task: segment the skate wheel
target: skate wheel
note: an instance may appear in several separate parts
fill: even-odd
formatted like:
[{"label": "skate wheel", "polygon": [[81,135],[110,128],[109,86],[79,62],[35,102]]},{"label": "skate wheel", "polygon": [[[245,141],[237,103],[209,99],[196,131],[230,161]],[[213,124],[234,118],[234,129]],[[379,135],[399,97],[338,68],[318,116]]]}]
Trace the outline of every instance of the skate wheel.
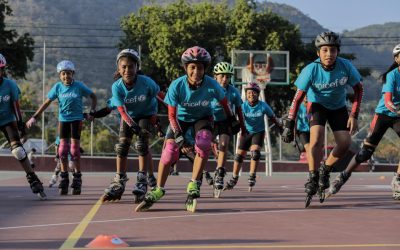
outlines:
[{"label": "skate wheel", "polygon": [[40,192],[36,194],[38,195],[36,196],[38,196],[40,200],[47,200],[47,197],[45,193],[44,192]]},{"label": "skate wheel", "polygon": [[81,194],[81,190],[79,189],[80,190],[76,189],[73,189],[72,191],[72,195],[80,195]]},{"label": "skate wheel", "polygon": [[311,195],[307,195],[305,202],[305,208],[307,208],[310,204],[312,200],[312,196]]},{"label": "skate wheel", "polygon": [[152,204],[148,203],[144,200],[135,208],[135,212],[143,212],[149,210],[149,208],[150,208]]},{"label": "skate wheel", "polygon": [[325,191],[323,191],[319,193],[319,199],[320,203],[323,203],[325,199]]},{"label": "skate wheel", "polygon": [[325,193],[324,199],[326,199],[332,196],[333,194],[330,192],[326,192],[328,193]]},{"label": "skate wheel", "polygon": [[219,189],[214,189],[214,198],[220,198],[221,192],[223,190]]},{"label": "skate wheel", "polygon": [[110,199],[110,197],[106,195],[103,195],[101,198],[102,203],[107,202],[118,202],[121,198]]},{"label": "skate wheel", "polygon": [[197,199],[191,199],[187,201],[186,206],[186,210],[193,213],[196,211],[197,201]]},{"label": "skate wheel", "polygon": [[144,201],[145,196],[144,194],[138,195],[134,194],[134,203],[137,204],[138,204]]},{"label": "skate wheel", "polygon": [[68,195],[68,189],[64,190],[66,189],[59,189],[59,194],[62,195]]}]

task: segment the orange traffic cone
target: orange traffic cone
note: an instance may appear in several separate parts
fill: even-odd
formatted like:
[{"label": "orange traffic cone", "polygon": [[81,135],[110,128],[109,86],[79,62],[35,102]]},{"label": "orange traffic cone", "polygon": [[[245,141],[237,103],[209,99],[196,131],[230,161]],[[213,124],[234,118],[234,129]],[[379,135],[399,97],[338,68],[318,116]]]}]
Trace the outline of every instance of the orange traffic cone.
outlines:
[{"label": "orange traffic cone", "polygon": [[128,247],[130,246],[116,235],[98,235],[97,237],[88,244],[85,246],[88,248],[102,248],[106,249],[115,248]]}]

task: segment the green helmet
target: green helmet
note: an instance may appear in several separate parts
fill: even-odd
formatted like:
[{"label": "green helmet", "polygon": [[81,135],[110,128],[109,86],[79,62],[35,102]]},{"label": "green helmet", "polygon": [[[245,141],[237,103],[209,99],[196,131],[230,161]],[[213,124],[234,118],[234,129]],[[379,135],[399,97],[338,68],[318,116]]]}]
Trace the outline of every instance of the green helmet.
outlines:
[{"label": "green helmet", "polygon": [[214,74],[234,74],[234,69],[232,65],[232,64],[225,62],[221,62],[215,65],[213,70]]}]

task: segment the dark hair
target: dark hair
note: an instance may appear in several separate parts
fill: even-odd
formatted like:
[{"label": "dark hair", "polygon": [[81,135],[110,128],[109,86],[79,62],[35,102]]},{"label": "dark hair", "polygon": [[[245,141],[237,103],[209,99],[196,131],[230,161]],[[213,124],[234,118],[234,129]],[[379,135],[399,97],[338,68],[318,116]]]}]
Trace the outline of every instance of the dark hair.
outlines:
[{"label": "dark hair", "polygon": [[389,67],[387,71],[381,75],[380,76],[379,78],[382,80],[382,84],[384,84],[386,81],[386,77],[389,72],[398,67],[399,67],[398,63],[394,62],[393,63],[390,67]]}]

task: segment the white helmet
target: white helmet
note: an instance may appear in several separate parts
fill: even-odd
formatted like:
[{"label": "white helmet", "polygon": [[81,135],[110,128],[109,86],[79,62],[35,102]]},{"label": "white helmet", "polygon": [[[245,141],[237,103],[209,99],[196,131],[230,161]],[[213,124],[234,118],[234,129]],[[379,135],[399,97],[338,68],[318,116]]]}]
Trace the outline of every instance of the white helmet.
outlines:
[{"label": "white helmet", "polygon": [[394,47],[393,51],[393,55],[394,57],[400,53],[400,44],[398,44]]},{"label": "white helmet", "polygon": [[60,73],[61,71],[65,71],[67,70],[76,72],[75,71],[75,67],[74,65],[71,61],[65,60],[62,61],[57,64],[57,73]]},{"label": "white helmet", "polygon": [[132,49],[124,49],[118,53],[116,61],[116,65],[118,66],[118,63],[121,57],[129,57],[133,59],[137,64],[137,65],[139,69],[140,63],[140,57],[137,51]]},{"label": "white helmet", "polygon": [[5,58],[1,53],[0,56],[0,68],[1,68],[5,67],[7,63],[6,64],[6,59]]}]

